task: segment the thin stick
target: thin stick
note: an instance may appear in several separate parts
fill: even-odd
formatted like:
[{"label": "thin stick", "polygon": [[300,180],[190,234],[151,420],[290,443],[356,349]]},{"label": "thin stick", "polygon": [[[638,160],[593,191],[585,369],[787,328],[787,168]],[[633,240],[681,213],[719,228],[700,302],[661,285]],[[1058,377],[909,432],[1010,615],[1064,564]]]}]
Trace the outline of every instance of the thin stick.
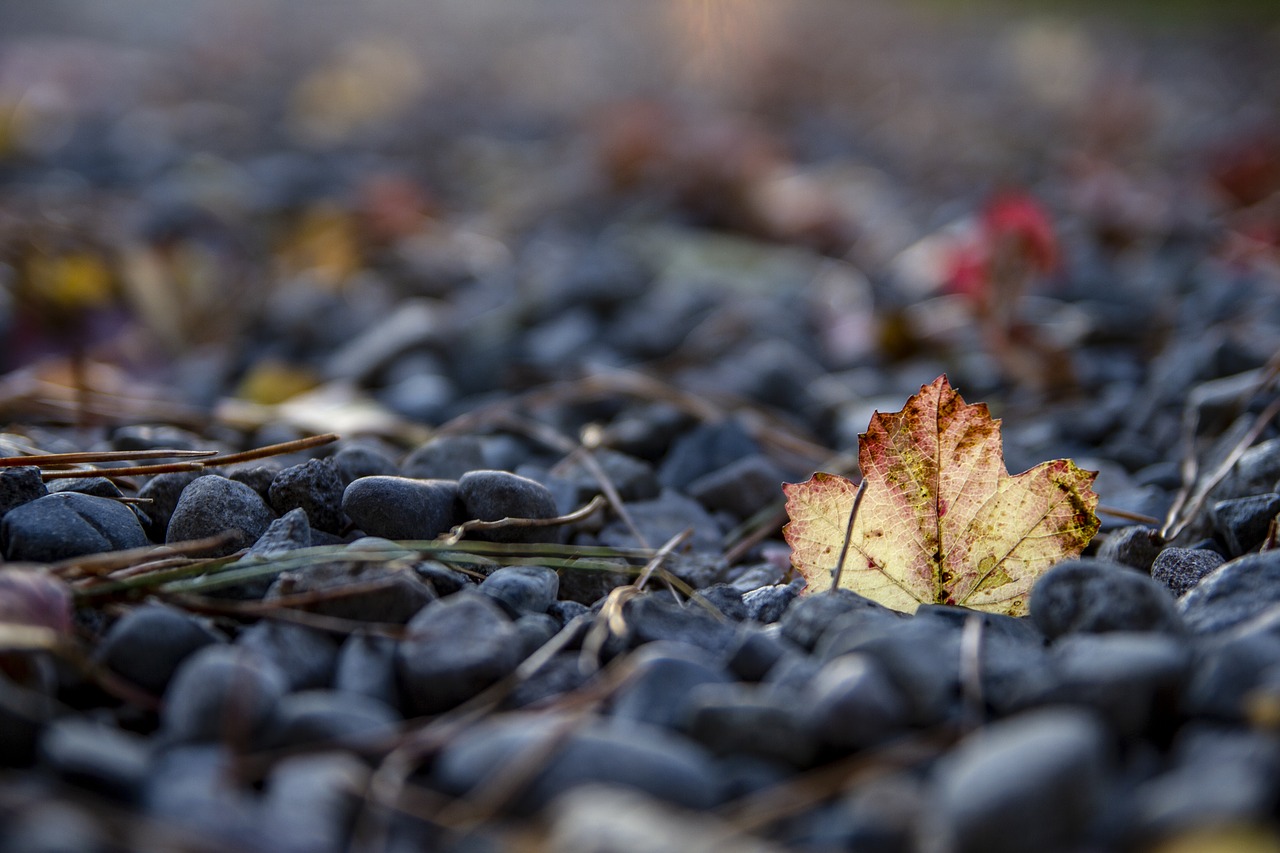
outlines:
[{"label": "thin stick", "polygon": [[40,453],[27,456],[16,456],[0,457],[0,467],[38,466],[42,467],[163,458],[172,458],[179,459],[209,457],[217,454],[217,450],[175,450],[153,449],[132,451],[89,451],[65,453]]},{"label": "thin stick", "polygon": [[201,463],[206,467],[220,467],[309,449],[325,445],[339,440],[340,436],[334,433],[328,433],[262,447],[246,451],[211,458]]},{"label": "thin stick", "polygon": [[450,544],[457,544],[467,533],[475,531],[487,531],[511,528],[527,528],[560,526],[580,521],[603,509],[606,504],[604,497],[596,496],[589,503],[570,513],[552,518],[516,518],[510,517],[499,520],[485,521],[474,519],[454,527],[448,536],[441,541]]},{"label": "thin stick", "polygon": [[207,463],[195,462],[179,462],[165,464],[108,468],[97,468],[51,471],[42,471],[42,480],[86,478],[102,476],[112,479],[130,476],[138,476],[180,472],[191,472],[203,470]]},{"label": "thin stick", "polygon": [[839,558],[832,574],[833,578],[831,587],[833,591],[839,588],[844,566],[851,543],[853,527],[866,488],[867,482],[864,478],[860,483],[855,494],[846,528]]}]

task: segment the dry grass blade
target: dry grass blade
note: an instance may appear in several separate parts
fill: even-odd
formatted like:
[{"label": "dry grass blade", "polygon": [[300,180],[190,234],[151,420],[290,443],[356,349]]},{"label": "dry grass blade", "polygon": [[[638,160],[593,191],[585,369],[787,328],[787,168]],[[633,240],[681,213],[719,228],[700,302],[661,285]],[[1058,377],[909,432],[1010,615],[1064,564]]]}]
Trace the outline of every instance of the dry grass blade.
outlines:
[{"label": "dry grass blade", "polygon": [[242,452],[215,456],[203,462],[204,467],[219,467],[306,450],[333,443],[341,437],[333,432],[262,447]]},{"label": "dry grass blade", "polygon": [[692,536],[693,528],[687,528],[674,536],[663,545],[644,568],[635,584],[637,590],[643,591],[650,578],[661,565],[675,550]]},{"label": "dry grass blade", "polygon": [[0,467],[36,466],[49,467],[110,462],[168,458],[177,459],[203,458],[216,455],[216,450],[174,450],[152,449],[131,451],[92,451],[65,453],[40,453],[27,456],[14,456],[0,457]]},{"label": "dry grass blade", "polygon": [[198,540],[106,552],[68,559],[48,565],[49,571],[58,576],[75,575],[99,576],[136,565],[139,560],[145,561],[185,556],[222,545],[234,537],[235,533],[226,532]]}]

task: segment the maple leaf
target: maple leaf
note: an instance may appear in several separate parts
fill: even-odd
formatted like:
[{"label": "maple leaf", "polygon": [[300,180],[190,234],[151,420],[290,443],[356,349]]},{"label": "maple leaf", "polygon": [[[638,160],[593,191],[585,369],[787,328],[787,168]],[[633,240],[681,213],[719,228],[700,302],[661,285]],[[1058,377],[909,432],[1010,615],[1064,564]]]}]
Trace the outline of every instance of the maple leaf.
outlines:
[{"label": "maple leaf", "polygon": [[1036,578],[1054,563],[1079,554],[1098,530],[1097,496],[1090,488],[1096,476],[1065,459],[1046,462],[1014,477],[1004,466],[999,420],[992,419],[985,404],[967,405],[944,376],[921,388],[899,413],[876,413],[860,440],[859,459],[866,487],[855,511],[856,484],[838,475],[818,473],[805,483],[784,484],[789,519],[783,534],[792,549],[792,565],[807,579],[810,591],[825,589],[833,582],[898,610],[912,612],[921,603],[954,604],[1017,616],[1025,613],[1028,594]]}]

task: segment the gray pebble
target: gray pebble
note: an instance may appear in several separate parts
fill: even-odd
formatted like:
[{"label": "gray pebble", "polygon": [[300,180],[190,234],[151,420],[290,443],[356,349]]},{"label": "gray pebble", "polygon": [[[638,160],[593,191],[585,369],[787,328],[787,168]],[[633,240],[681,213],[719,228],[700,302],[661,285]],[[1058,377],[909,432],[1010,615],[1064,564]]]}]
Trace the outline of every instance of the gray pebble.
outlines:
[{"label": "gray pebble", "polygon": [[654,643],[635,652],[629,660],[635,671],[617,693],[612,704],[612,715],[619,721],[639,722],[664,728],[679,729],[689,721],[691,690],[700,684],[730,684],[734,679],[705,650],[683,643],[664,641]]},{"label": "gray pebble", "polygon": [[370,772],[361,760],[349,753],[335,751],[316,754],[289,756],[275,763],[265,781],[266,792],[261,804],[261,826],[270,849],[282,853],[336,853],[348,849],[348,834],[359,808],[358,792],[364,790]]},{"label": "gray pebble", "polygon": [[308,566],[304,570],[281,572],[267,591],[266,598],[273,599],[304,593],[314,593],[318,598],[302,607],[307,611],[342,619],[380,623],[404,623],[436,597],[432,588],[421,580],[408,566],[394,566],[379,562],[340,559]]},{"label": "gray pebble", "polygon": [[556,746],[532,781],[516,794],[509,807],[518,814],[535,814],[563,792],[585,785],[610,785],[636,789],[661,800],[691,809],[708,809],[718,804],[723,797],[714,762],[700,747],[660,729],[634,724],[627,726],[582,725],[577,719],[568,724],[561,717],[519,717],[481,722],[446,745],[433,768],[434,783],[450,794],[462,796],[538,745],[556,738]]},{"label": "gray pebble", "polygon": [[255,463],[247,463],[242,465],[231,467],[226,474],[227,478],[244,484],[252,488],[270,506],[270,486],[281,469],[278,464],[263,465]]},{"label": "gray pebble", "polygon": [[107,498],[118,498],[123,496],[123,492],[116,484],[106,477],[84,477],[53,480],[47,486],[49,493],[68,492],[73,492]]},{"label": "gray pebble", "polygon": [[737,628],[734,639],[725,654],[725,663],[729,670],[742,681],[753,682],[763,680],[775,664],[790,652],[799,652],[795,646],[782,638],[777,631],[765,630],[749,622]]},{"label": "gray pebble", "polygon": [[335,668],[333,683],[334,689],[347,691],[378,700],[393,708],[399,707],[400,699],[396,679],[396,665],[397,641],[392,638],[360,629],[351,633],[341,646]]},{"label": "gray pebble", "polygon": [[313,528],[335,534],[341,533],[345,523],[342,508],[344,486],[332,461],[325,459],[311,459],[301,464],[284,468],[276,474],[269,489],[269,503],[276,513],[283,514],[296,508],[304,509]]},{"label": "gray pebble", "polygon": [[[485,521],[497,521],[506,518],[543,519],[556,517],[558,511],[552,494],[549,489],[536,481],[507,472],[490,470],[472,470],[458,479],[458,492],[467,518]],[[556,527],[511,527],[502,529],[476,532],[476,537],[487,541],[508,542],[554,542],[560,534]]]},{"label": "gray pebble", "polygon": [[1032,589],[1029,605],[1031,620],[1050,641],[1066,633],[1095,633],[1113,631],[1154,631],[1177,632],[1183,629],[1173,598],[1164,586],[1129,567],[1096,559],[1083,558],[1060,563],[1038,579]]},{"label": "gray pebble", "polygon": [[727,584],[719,583],[696,591],[701,600],[713,606],[721,614],[732,621],[738,622],[749,619],[749,612],[744,602],[742,593]]},{"label": "gray pebble", "polygon": [[759,446],[739,421],[729,419],[720,422],[699,425],[676,440],[663,460],[657,476],[664,487],[683,490],[696,479],[746,457],[759,453]]},{"label": "gray pebble", "polygon": [[331,684],[337,656],[338,643],[328,634],[303,625],[264,619],[243,630],[235,642],[237,646],[253,653],[263,660],[276,665],[285,676],[290,690],[296,690],[326,687]]},{"label": "gray pebble", "polygon": [[1247,714],[1246,703],[1251,692],[1262,683],[1268,672],[1280,659],[1280,637],[1267,632],[1250,632],[1236,637],[1230,632],[1209,637],[1202,641],[1182,705],[1188,714],[1226,721],[1243,721]]},{"label": "gray pebble", "polygon": [[1267,493],[1220,501],[1212,505],[1211,514],[1215,527],[1233,556],[1239,556],[1256,548],[1267,535],[1270,525],[1280,512],[1280,494]]},{"label": "gray pebble", "polygon": [[0,468],[0,516],[4,515],[14,508],[49,494],[48,490],[43,481],[40,468],[33,466]]},{"label": "gray pebble", "polygon": [[405,477],[428,480],[438,479],[447,480],[459,480],[465,473],[486,468],[486,463],[483,444],[477,436],[439,436],[423,444],[410,453],[400,466],[400,473]]},{"label": "gray pebble", "polygon": [[[654,470],[648,462],[606,447],[593,451],[593,456],[620,497],[625,502],[650,500],[657,497],[661,488]],[[587,465],[574,457],[570,457],[570,461],[553,469],[553,473],[571,486],[573,490],[572,500],[576,504],[581,504],[598,494],[602,494],[602,486]]]},{"label": "gray pebble", "polygon": [[753,454],[703,475],[689,483],[684,489],[689,495],[710,510],[727,512],[739,519],[745,519],[781,500],[781,485],[787,477],[768,458],[758,454]]},{"label": "gray pebble", "polygon": [[393,734],[401,718],[392,708],[379,700],[353,692],[320,689],[294,692],[284,697],[277,708],[269,740],[275,747],[285,748],[323,743],[336,745],[370,743]]},{"label": "gray pebble", "polygon": [[184,489],[200,475],[196,472],[173,472],[153,476],[138,490],[137,497],[148,502],[140,506],[149,520],[148,532],[155,541],[164,541],[170,520]]},{"label": "gray pebble", "polygon": [[408,634],[401,642],[397,657],[398,684],[407,715],[435,714],[457,706],[513,671],[521,660],[520,636],[517,629],[497,605],[484,595],[460,592],[425,606],[408,624]]},{"label": "gray pebble", "polygon": [[70,492],[45,495],[8,511],[0,523],[0,537],[3,541],[5,559],[12,561],[51,562],[102,552],[142,547],[149,543],[138,517],[125,505],[115,500]]},{"label": "gray pebble", "polygon": [[290,510],[271,522],[263,534],[246,553],[245,558],[258,557],[265,558],[279,556],[290,551],[312,547],[312,531],[307,514],[302,508]]},{"label": "gray pebble", "polygon": [[1262,613],[1280,602],[1280,550],[1242,556],[1225,563],[1207,575],[1178,601],[1178,607],[1183,620],[1192,631],[1204,634],[1219,632],[1240,624]]},{"label": "gray pebble", "polygon": [[799,768],[810,766],[818,751],[818,737],[792,694],[766,686],[731,683],[697,685],[690,690],[686,730],[691,737],[716,755],[742,754],[789,764]]},{"label": "gray pebble", "polygon": [[731,645],[735,631],[731,624],[720,620],[693,601],[678,605],[667,593],[651,593],[628,600],[623,608],[623,620],[626,626],[625,642],[632,648],[651,642],[666,640],[681,642],[716,652],[723,652]]},{"label": "gray pebble", "polygon": [[236,769],[241,759],[226,746],[209,744],[181,746],[164,750],[150,768],[143,797],[145,813],[154,820],[178,825],[196,834],[207,843],[217,843],[222,849],[255,850],[261,845],[261,836],[254,799],[250,791],[236,783]]},{"label": "gray pebble", "polygon": [[742,599],[749,620],[766,624],[776,623],[784,614],[800,594],[801,588],[795,583],[762,586],[745,593]]},{"label": "gray pebble", "polygon": [[856,618],[866,614],[868,619],[875,619],[894,614],[882,605],[846,589],[841,588],[832,591],[816,593],[799,597],[788,608],[779,621],[783,636],[803,649],[810,650],[814,649],[822,635],[838,617],[851,613]]},{"label": "gray pebble", "polygon": [[586,684],[591,677],[582,667],[578,651],[559,652],[529,677],[522,680],[504,700],[504,708],[519,708],[538,707]]},{"label": "gray pebble", "polygon": [[555,571],[546,567],[521,565],[496,568],[479,586],[479,591],[491,597],[514,616],[522,614],[545,613],[547,609],[556,599],[559,587],[559,577]]},{"label": "gray pebble", "polygon": [[373,476],[357,479],[346,487],[342,500],[342,509],[360,529],[371,536],[397,540],[431,540],[448,531],[458,522],[461,511],[457,483],[450,480],[423,480],[400,477]]},{"label": "gray pebble", "polygon": [[67,716],[50,724],[41,735],[39,750],[42,762],[69,783],[115,799],[132,801],[140,795],[146,776],[151,755],[151,745],[146,739],[85,717]]},{"label": "gray pebble", "polygon": [[341,446],[330,458],[340,481],[344,488],[356,479],[369,476],[393,476],[400,473],[399,467],[392,458],[371,444],[352,443]]},{"label": "gray pebble", "polygon": [[1151,576],[1170,590],[1173,595],[1180,597],[1199,583],[1202,579],[1224,563],[1226,559],[1220,554],[1209,549],[1170,547],[1164,549],[1155,559],[1151,567]]},{"label": "gray pebble", "polygon": [[202,621],[181,610],[163,604],[148,604],[129,611],[112,625],[95,651],[95,658],[117,674],[152,694],[161,695],[179,666],[189,655],[205,646],[226,640]]},{"label": "gray pebble", "polygon": [[165,736],[170,742],[225,741],[232,743],[260,743],[274,717],[277,705],[287,691],[288,683],[284,674],[276,665],[244,649],[225,645],[212,645],[199,650],[184,661],[166,690],[161,718]]},{"label": "gray pebble", "polygon": [[1151,566],[1164,544],[1158,530],[1142,526],[1129,526],[1118,528],[1110,532],[1097,551],[1096,558],[1125,565],[1150,574]]},{"label": "gray pebble", "polygon": [[266,530],[275,517],[260,495],[247,485],[216,475],[205,475],[194,480],[185,487],[168,523],[165,542],[172,543],[200,539],[231,531],[235,533],[225,545],[209,549],[210,554],[218,556],[228,555],[253,544]]},{"label": "gray pebble", "polygon": [[844,749],[861,749],[873,745],[902,730],[909,721],[911,710],[906,700],[875,660],[865,655],[850,654],[837,657],[823,665],[805,692],[806,715],[815,735],[824,742]]},{"label": "gray pebble", "polygon": [[1029,850],[1068,850],[1085,838],[1105,796],[1106,768],[1106,736],[1103,727],[1087,712],[1057,709],[1031,712],[993,724],[968,737],[940,762],[934,784],[934,829],[945,841],[944,849],[962,853],[1019,853]]},{"label": "gray pebble", "polygon": [[[686,542],[694,552],[721,552],[722,527],[697,501],[673,491],[667,491],[654,500],[633,502],[626,508],[633,522],[650,547],[658,547],[690,527],[694,533]],[[613,520],[599,534],[600,543],[614,547],[636,547],[641,544],[625,523],[620,520]]]}]

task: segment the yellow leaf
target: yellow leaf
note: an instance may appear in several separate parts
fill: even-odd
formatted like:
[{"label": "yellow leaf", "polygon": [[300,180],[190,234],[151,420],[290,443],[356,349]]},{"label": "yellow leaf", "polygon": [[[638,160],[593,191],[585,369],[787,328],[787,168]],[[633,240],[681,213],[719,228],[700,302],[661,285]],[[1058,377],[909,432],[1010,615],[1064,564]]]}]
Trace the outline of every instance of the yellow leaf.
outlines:
[{"label": "yellow leaf", "polygon": [[792,565],[807,579],[811,592],[828,588],[832,581],[897,610],[912,612],[921,603],[955,604],[1014,616],[1025,614],[1027,597],[1034,580],[1054,563],[1079,554],[1098,530],[1097,496],[1090,488],[1097,473],[1084,471],[1067,459],[1047,462],[1014,477],[1004,467],[999,421],[991,418],[985,404],[967,405],[943,375],[911,398],[900,413],[876,413],[860,441],[859,461],[867,487],[854,516],[855,485],[841,476],[819,473],[805,483],[784,485],[790,522],[783,532],[792,549]]}]

